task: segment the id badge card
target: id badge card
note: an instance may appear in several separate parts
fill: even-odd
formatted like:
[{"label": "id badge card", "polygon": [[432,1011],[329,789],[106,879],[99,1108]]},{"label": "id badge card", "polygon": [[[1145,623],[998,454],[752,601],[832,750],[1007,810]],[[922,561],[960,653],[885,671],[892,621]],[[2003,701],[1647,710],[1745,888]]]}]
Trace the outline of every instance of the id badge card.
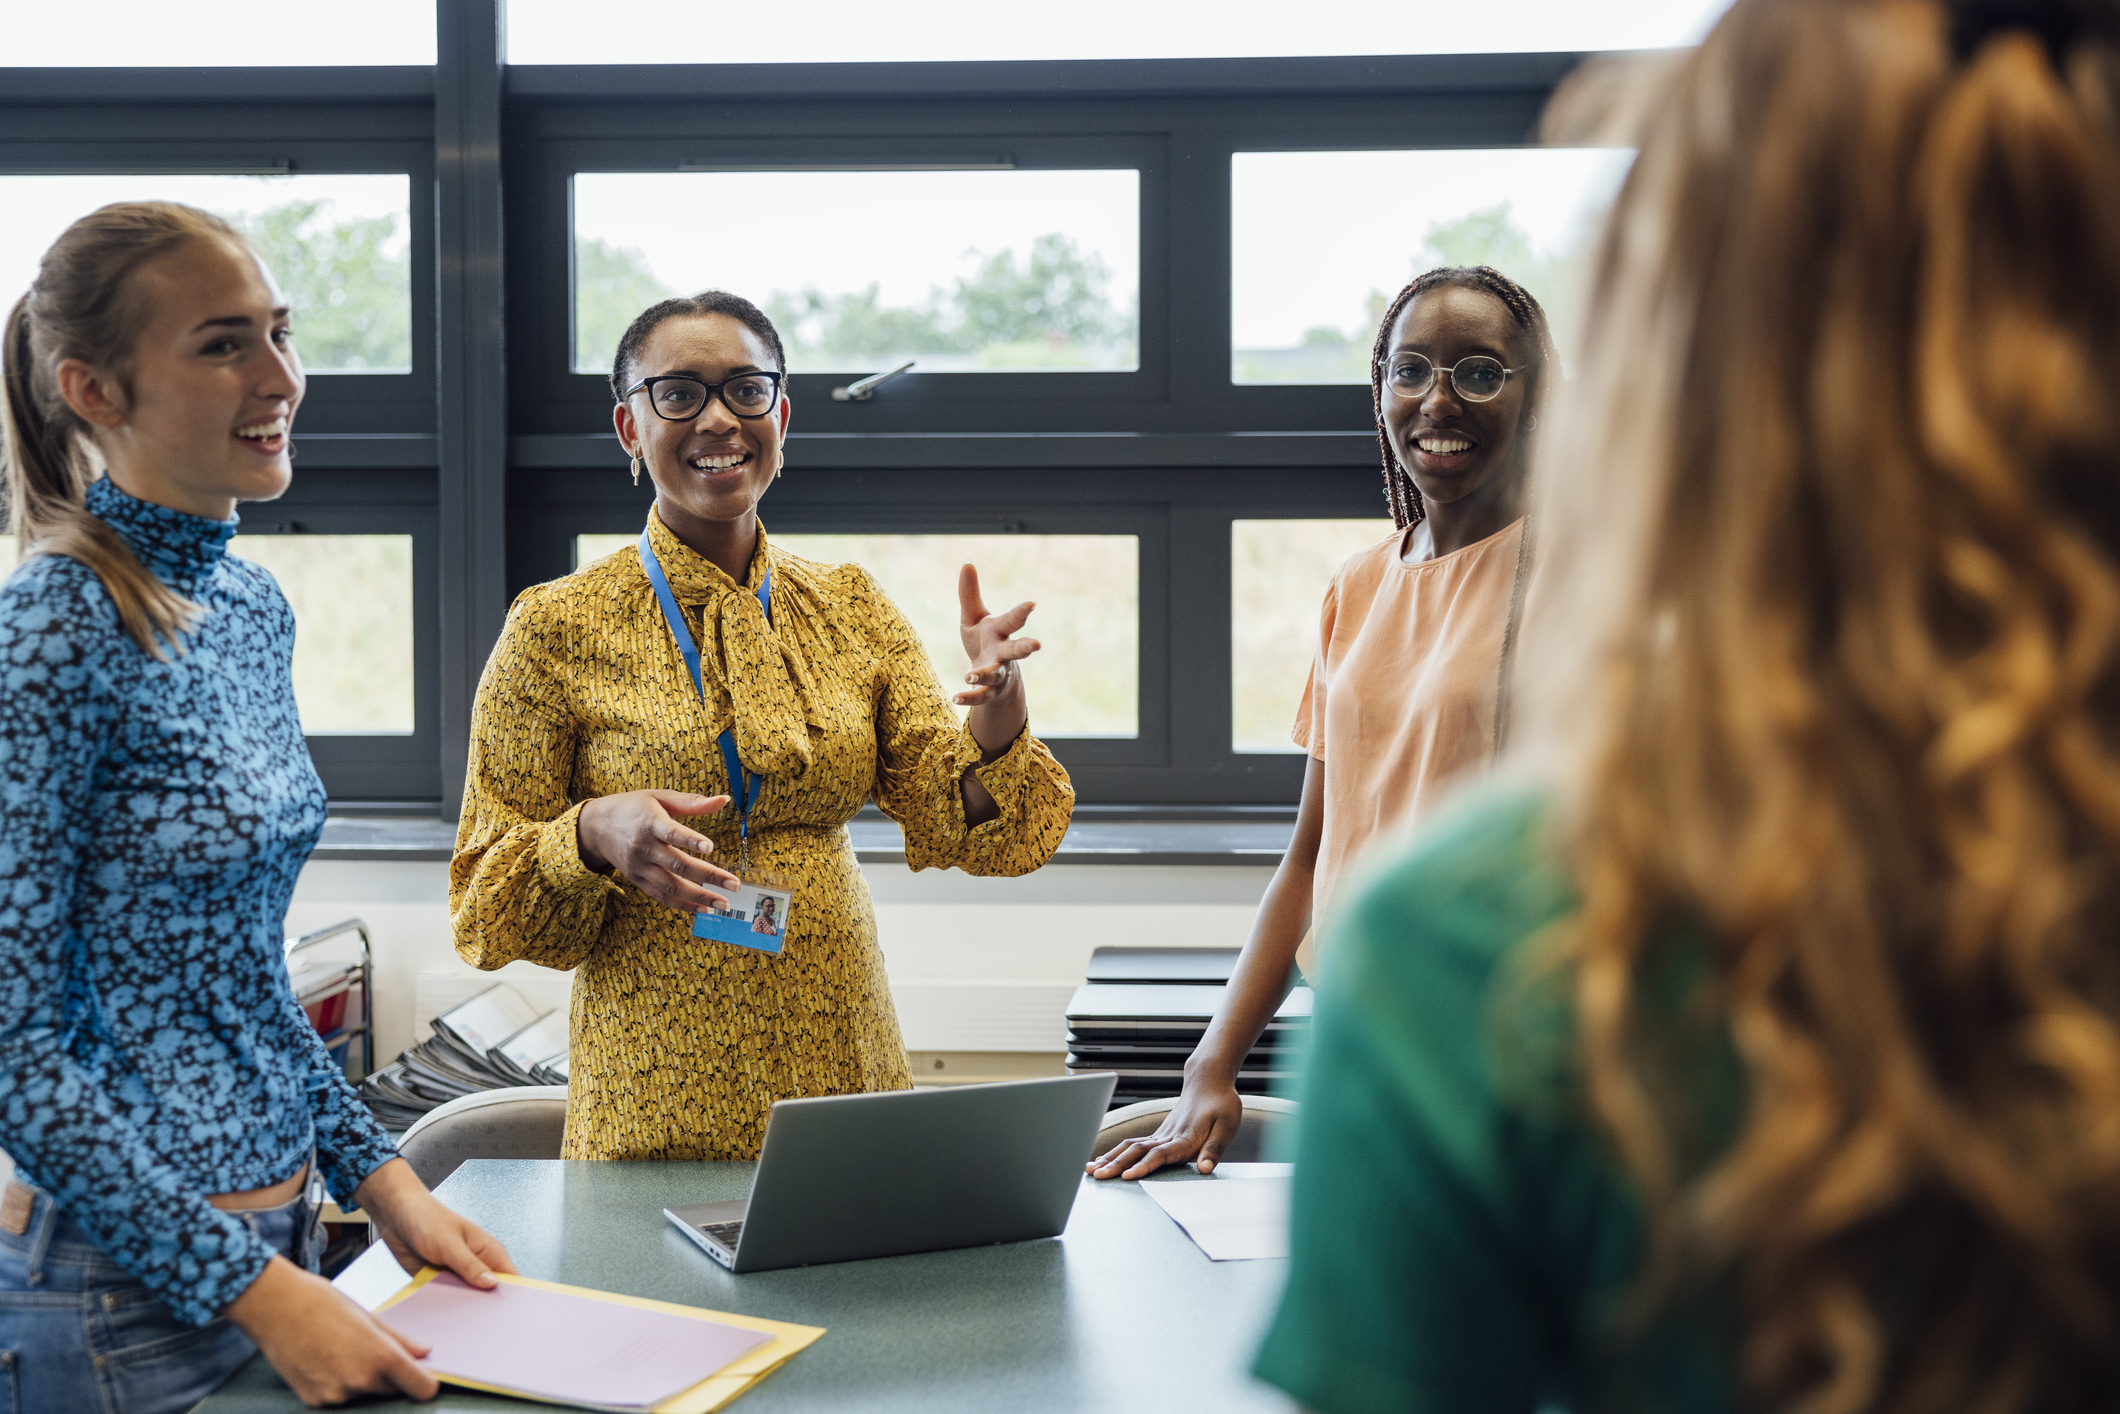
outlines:
[{"label": "id badge card", "polygon": [[762,873],[746,877],[740,886],[730,891],[725,907],[710,906],[694,915],[692,935],[777,955],[781,952],[792,909],[793,883]]}]

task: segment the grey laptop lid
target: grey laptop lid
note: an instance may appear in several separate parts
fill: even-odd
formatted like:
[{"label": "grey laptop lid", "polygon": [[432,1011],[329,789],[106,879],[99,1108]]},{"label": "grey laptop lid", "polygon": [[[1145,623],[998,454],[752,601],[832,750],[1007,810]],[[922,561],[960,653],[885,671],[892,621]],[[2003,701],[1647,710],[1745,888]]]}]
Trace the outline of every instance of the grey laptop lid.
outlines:
[{"label": "grey laptop lid", "polygon": [[1096,1074],[995,1084],[780,1101],[773,1107],[733,1269],[737,1273],[1051,1237],[1063,1230],[1113,1091],[1114,1077]]},{"label": "grey laptop lid", "polygon": [[1087,983],[1111,983],[1212,985],[1226,984],[1231,978],[1240,951],[1215,948],[1193,949],[1105,946],[1094,948],[1086,973]]}]

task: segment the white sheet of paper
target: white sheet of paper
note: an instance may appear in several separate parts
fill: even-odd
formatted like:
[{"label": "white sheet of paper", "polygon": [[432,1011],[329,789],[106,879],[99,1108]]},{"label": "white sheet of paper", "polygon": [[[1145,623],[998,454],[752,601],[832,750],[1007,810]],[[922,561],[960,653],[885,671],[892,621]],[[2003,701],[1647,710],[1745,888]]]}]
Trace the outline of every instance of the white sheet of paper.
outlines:
[{"label": "white sheet of paper", "polygon": [[1288,1177],[1223,1177],[1229,1168],[1245,1166],[1225,1164],[1211,1179],[1184,1181],[1144,1181],[1143,1189],[1175,1221],[1212,1261],[1287,1257],[1289,1251],[1288,1224],[1292,1179]]},{"label": "white sheet of paper", "polygon": [[332,1284],[365,1310],[374,1311],[412,1281],[412,1275],[405,1272],[383,1241],[376,1240],[334,1279]]},{"label": "white sheet of paper", "polygon": [[1294,1163],[1256,1162],[1224,1162],[1216,1165],[1211,1176],[1217,1178],[1288,1178],[1293,1176]]},{"label": "white sheet of paper", "polygon": [[480,1053],[490,1050],[539,1019],[542,1013],[519,992],[507,983],[498,983],[442,1015],[443,1020],[465,1043]]}]

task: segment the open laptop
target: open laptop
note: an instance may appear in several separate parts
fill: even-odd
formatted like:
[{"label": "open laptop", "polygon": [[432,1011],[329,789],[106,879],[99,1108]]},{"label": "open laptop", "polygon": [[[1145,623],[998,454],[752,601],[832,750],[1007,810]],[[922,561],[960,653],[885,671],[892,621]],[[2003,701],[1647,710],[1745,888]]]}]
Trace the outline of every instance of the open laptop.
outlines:
[{"label": "open laptop", "polygon": [[900,1091],[781,1101],[774,1104],[749,1199],[665,1208],[666,1217],[726,1269],[738,1273],[1053,1237],[1064,1229],[1116,1082],[1110,1074],[1094,1074],[941,1089]]}]

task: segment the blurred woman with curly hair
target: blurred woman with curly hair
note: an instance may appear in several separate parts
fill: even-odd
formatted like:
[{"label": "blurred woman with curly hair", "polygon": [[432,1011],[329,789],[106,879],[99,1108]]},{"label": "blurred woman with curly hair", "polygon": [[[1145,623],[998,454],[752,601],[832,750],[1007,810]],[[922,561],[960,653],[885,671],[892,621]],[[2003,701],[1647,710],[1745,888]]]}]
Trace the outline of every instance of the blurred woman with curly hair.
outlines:
[{"label": "blurred woman with curly hair", "polygon": [[1605,1409],[1904,1411],[2114,1409],[2120,1400],[2120,10],[2109,0],[1739,0],[1698,50],[1675,62],[1639,111],[1640,154],[1603,237],[1578,383],[1545,451],[1545,546],[1527,606],[1516,781],[1455,811],[1348,908],[1320,998],[1297,1172],[1291,1283],[1258,1369],[1317,1411]]}]

